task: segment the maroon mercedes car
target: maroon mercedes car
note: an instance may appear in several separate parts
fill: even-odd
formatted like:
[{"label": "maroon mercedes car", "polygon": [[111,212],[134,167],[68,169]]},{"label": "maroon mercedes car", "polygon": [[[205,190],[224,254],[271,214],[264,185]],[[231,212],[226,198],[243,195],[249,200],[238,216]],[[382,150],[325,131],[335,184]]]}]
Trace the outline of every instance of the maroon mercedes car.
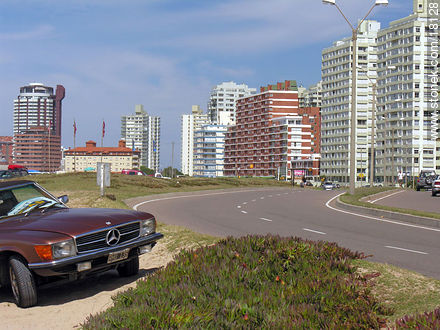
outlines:
[{"label": "maroon mercedes car", "polygon": [[156,220],[152,214],[132,210],[114,209],[82,208],[75,209],[65,206],[69,198],[65,195],[57,198],[33,181],[9,181],[0,183],[0,286],[10,285],[17,305],[21,307],[29,307],[37,304],[37,288],[62,281],[79,279],[91,274],[116,269],[120,276],[129,276],[137,274],[139,270],[139,255],[150,252],[157,240],[164,236],[160,233],[156,233]]}]

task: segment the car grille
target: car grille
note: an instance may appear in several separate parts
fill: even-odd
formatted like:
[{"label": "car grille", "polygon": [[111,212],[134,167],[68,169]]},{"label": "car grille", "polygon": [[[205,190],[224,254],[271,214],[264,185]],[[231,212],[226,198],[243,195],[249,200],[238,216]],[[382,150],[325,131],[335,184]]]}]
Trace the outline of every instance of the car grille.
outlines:
[{"label": "car grille", "polygon": [[78,253],[84,253],[109,247],[106,240],[107,233],[111,230],[115,229],[119,230],[120,234],[120,239],[118,245],[129,241],[139,237],[140,231],[140,222],[133,222],[131,223],[122,225],[108,228],[84,234],[80,236],[76,237],[76,241],[77,249]]}]

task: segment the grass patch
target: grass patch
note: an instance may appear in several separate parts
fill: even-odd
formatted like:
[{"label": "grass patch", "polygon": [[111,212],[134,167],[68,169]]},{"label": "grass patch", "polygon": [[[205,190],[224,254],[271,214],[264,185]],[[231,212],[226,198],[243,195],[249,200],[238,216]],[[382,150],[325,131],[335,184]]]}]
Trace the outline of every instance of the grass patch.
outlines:
[{"label": "grass patch", "polygon": [[402,213],[418,216],[426,217],[431,218],[440,219],[440,213],[435,213],[409,209],[400,208],[365,202],[360,200],[364,197],[389,190],[396,189],[391,187],[363,187],[355,190],[355,194],[351,195],[347,193],[339,197],[342,202],[353,205],[383,210]]},{"label": "grass patch", "polygon": [[429,278],[417,273],[397,267],[392,265],[369,262],[365,260],[354,260],[353,265],[357,267],[359,273],[364,274],[372,273],[380,275],[373,279],[374,285],[371,289],[372,294],[387,307],[393,310],[393,314],[387,317],[390,324],[407,315],[417,314],[431,311],[440,306],[440,281],[435,279]]},{"label": "grass patch", "polygon": [[72,173],[53,175],[39,175],[27,177],[43,185],[46,189],[57,194],[67,193],[70,196],[80,197],[76,201],[80,207],[97,207],[97,205],[104,205],[101,207],[124,207],[123,200],[134,197],[165,193],[180,192],[187,192],[205,190],[234,188],[241,187],[263,187],[267,186],[280,187],[290,187],[289,182],[279,181],[273,179],[261,178],[203,178],[183,177],[169,180],[156,178],[147,176],[131,176],[119,174],[111,174],[111,186],[105,189],[106,198],[102,199],[100,195],[100,189],[96,183],[96,173],[80,173]]},{"label": "grass patch", "polygon": [[114,306],[103,313],[90,317],[83,327],[87,329],[104,328],[257,328],[369,328],[380,328],[385,322],[377,315],[385,313],[385,309],[369,293],[368,279],[355,273],[349,262],[363,256],[331,243],[306,241],[299,238],[281,238],[277,236],[250,236],[237,239],[228,238],[213,246],[181,252],[172,263],[152,276],[138,282],[137,287],[114,297]]}]

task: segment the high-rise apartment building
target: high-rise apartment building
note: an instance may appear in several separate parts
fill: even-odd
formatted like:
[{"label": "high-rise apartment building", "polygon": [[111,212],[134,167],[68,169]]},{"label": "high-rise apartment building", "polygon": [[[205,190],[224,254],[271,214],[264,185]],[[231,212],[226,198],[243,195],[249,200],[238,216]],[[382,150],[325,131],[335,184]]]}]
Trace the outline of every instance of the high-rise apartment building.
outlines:
[{"label": "high-rise apartment building", "polygon": [[[378,33],[377,40],[378,64],[377,131],[376,176],[387,182],[395,182],[399,171],[416,176],[420,170],[440,170],[440,152],[438,142],[438,109],[434,109],[431,95],[432,87],[438,92],[438,80],[439,66],[438,58],[439,32],[432,23],[438,24],[438,13],[434,16],[433,8],[440,8],[440,0],[413,0],[413,15],[391,22],[389,26]],[[437,57],[437,62],[433,61],[434,51]],[[436,103],[438,107],[438,97]]]},{"label": "high-rise apartment building", "polygon": [[245,84],[237,84],[231,81],[222,83],[216,86],[212,89],[208,106],[208,115],[211,122],[215,124],[224,125],[231,125],[235,124],[235,120],[236,103],[237,99],[248,96],[256,92],[256,88],[250,88]]},{"label": "high-rise apartment building", "polygon": [[14,142],[13,155],[14,163],[39,171],[47,171],[51,172],[59,169],[61,160],[61,130],[62,108],[62,101],[65,96],[65,88],[61,85],[57,85],[55,95],[52,87],[47,87],[40,83],[32,83],[27,86],[21,87],[19,96],[14,101]]},{"label": "high-rise apartment building", "polygon": [[322,95],[321,118],[321,174],[332,180],[343,182],[348,182],[350,174],[350,127],[351,120],[356,120],[356,181],[366,180],[369,172],[369,158],[371,143],[372,105],[373,89],[372,82],[376,81],[377,56],[376,38],[380,28],[380,23],[366,19],[361,25],[358,32],[356,66],[359,67],[357,79],[356,118],[351,118],[352,86],[352,50],[353,46],[351,37],[336,42],[330,47],[322,50]]},{"label": "high-rise apartment building", "polygon": [[148,115],[144,109],[143,105],[135,105],[135,113],[131,115],[121,116],[121,139],[126,142],[127,147],[140,151],[140,165],[158,171],[160,162],[160,117]]},{"label": "high-rise apartment building", "polygon": [[313,85],[308,88],[300,87],[298,89],[299,106],[300,108],[311,107],[319,107],[320,109],[322,102],[322,83],[321,81],[316,84]]},{"label": "high-rise apartment building", "polygon": [[[298,92],[296,81],[289,80],[282,83],[261,88],[260,93],[239,99],[237,103],[237,121],[236,125],[229,127],[225,139],[225,159],[224,172],[226,176],[277,176],[281,171],[286,176],[291,176],[292,163],[296,160],[305,159],[310,159],[314,153],[319,153],[319,134],[320,127],[319,108],[299,109]],[[317,167],[313,174],[318,175]]]},{"label": "high-rise apartment building", "polygon": [[223,176],[224,166],[224,154],[225,134],[228,126],[224,125],[206,124],[194,132],[194,141],[193,174],[194,176],[213,177],[219,177]]},{"label": "high-rise apartment building", "polygon": [[203,126],[210,123],[209,119],[207,114],[204,114],[202,109],[197,105],[192,105],[192,114],[185,114],[181,116],[181,172],[186,175],[193,176],[194,166],[194,132],[199,129]]}]

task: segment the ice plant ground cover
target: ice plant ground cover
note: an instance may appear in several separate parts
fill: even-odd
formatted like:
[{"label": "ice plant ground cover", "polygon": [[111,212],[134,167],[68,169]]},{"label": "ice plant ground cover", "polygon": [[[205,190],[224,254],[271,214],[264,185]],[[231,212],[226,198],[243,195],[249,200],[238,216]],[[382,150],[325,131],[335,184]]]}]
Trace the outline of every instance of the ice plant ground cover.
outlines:
[{"label": "ice plant ground cover", "polygon": [[370,274],[359,275],[351,264],[352,259],[364,258],[362,254],[340,247],[333,243],[308,241],[297,238],[283,238],[276,236],[248,236],[239,239],[227,238],[212,246],[182,252],[165,268],[139,282],[136,288],[118,295],[114,299],[115,305],[107,311],[92,317],[83,325],[85,329],[106,328],[291,328],[380,328],[387,322],[379,316],[391,313],[370,294]]}]

